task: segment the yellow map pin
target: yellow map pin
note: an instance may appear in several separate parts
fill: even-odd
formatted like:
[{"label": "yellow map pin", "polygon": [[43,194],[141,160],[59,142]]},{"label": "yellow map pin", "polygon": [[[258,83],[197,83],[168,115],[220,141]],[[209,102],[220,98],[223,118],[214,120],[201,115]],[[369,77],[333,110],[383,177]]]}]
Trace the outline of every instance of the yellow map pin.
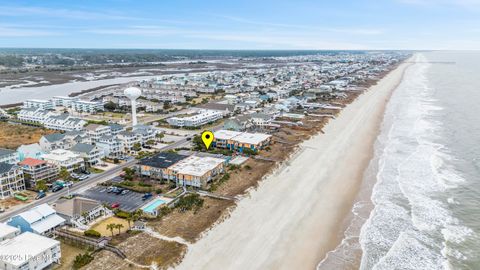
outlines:
[{"label": "yellow map pin", "polygon": [[214,138],[214,136],[212,132],[210,131],[204,131],[201,136],[202,140],[205,145],[207,149],[207,151],[212,142]]}]

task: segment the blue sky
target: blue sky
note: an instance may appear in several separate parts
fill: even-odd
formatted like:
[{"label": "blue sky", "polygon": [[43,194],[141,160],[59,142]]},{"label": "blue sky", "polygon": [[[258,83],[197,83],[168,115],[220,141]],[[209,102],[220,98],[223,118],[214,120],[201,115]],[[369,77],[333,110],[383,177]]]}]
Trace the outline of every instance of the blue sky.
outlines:
[{"label": "blue sky", "polygon": [[293,1],[273,0],[216,1],[200,0],[134,0],[32,1],[18,0],[12,1],[0,0],[0,47],[108,48],[159,48],[182,49],[480,49],[480,0],[371,0],[329,1],[297,0]]}]

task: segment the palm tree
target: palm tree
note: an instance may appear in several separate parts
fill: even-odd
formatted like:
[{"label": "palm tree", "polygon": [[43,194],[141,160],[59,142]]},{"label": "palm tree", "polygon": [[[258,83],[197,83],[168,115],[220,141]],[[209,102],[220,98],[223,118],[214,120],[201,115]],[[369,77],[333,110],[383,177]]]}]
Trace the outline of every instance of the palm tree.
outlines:
[{"label": "palm tree", "polygon": [[116,223],[115,228],[118,229],[119,235],[121,233],[121,229],[124,227],[123,224],[117,224]]},{"label": "palm tree", "polygon": [[134,215],[131,213],[129,213],[126,219],[128,223],[129,229],[131,229],[131,223],[134,219]]},{"label": "palm tree", "polygon": [[112,237],[114,236],[113,231],[116,227],[116,224],[110,223],[112,224],[107,224],[106,229],[111,231]]}]

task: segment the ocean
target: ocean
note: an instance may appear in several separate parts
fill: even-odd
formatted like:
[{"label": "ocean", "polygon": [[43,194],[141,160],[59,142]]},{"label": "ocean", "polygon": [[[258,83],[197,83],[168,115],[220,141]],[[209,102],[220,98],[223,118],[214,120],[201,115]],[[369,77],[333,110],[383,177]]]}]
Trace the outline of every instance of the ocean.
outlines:
[{"label": "ocean", "polygon": [[426,52],[415,55],[415,63],[406,70],[402,81],[393,94],[388,104],[380,133],[375,144],[375,153],[364,175],[364,182],[347,224],[342,243],[319,264],[319,269],[480,269],[480,85],[480,52]]}]

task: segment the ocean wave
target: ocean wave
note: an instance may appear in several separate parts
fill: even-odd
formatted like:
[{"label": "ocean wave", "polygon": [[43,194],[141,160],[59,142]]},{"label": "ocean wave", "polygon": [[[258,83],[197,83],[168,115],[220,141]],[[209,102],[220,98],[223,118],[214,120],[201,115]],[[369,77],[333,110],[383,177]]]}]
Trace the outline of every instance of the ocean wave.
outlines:
[{"label": "ocean wave", "polygon": [[400,85],[388,105],[381,136],[384,140],[384,151],[379,151],[377,181],[373,189],[371,200],[374,206],[369,218],[363,226],[360,235],[360,242],[363,253],[361,261],[361,269],[437,269],[450,267],[449,258],[464,259],[468,257],[450,245],[460,244],[473,235],[473,231],[459,222],[452,214],[448,206],[456,202],[449,191],[465,181],[462,177],[449,163],[453,158],[445,145],[438,143],[443,125],[434,117],[443,110],[432,96],[434,89],[430,87],[426,75],[430,64],[416,64],[406,71],[405,79]]}]

